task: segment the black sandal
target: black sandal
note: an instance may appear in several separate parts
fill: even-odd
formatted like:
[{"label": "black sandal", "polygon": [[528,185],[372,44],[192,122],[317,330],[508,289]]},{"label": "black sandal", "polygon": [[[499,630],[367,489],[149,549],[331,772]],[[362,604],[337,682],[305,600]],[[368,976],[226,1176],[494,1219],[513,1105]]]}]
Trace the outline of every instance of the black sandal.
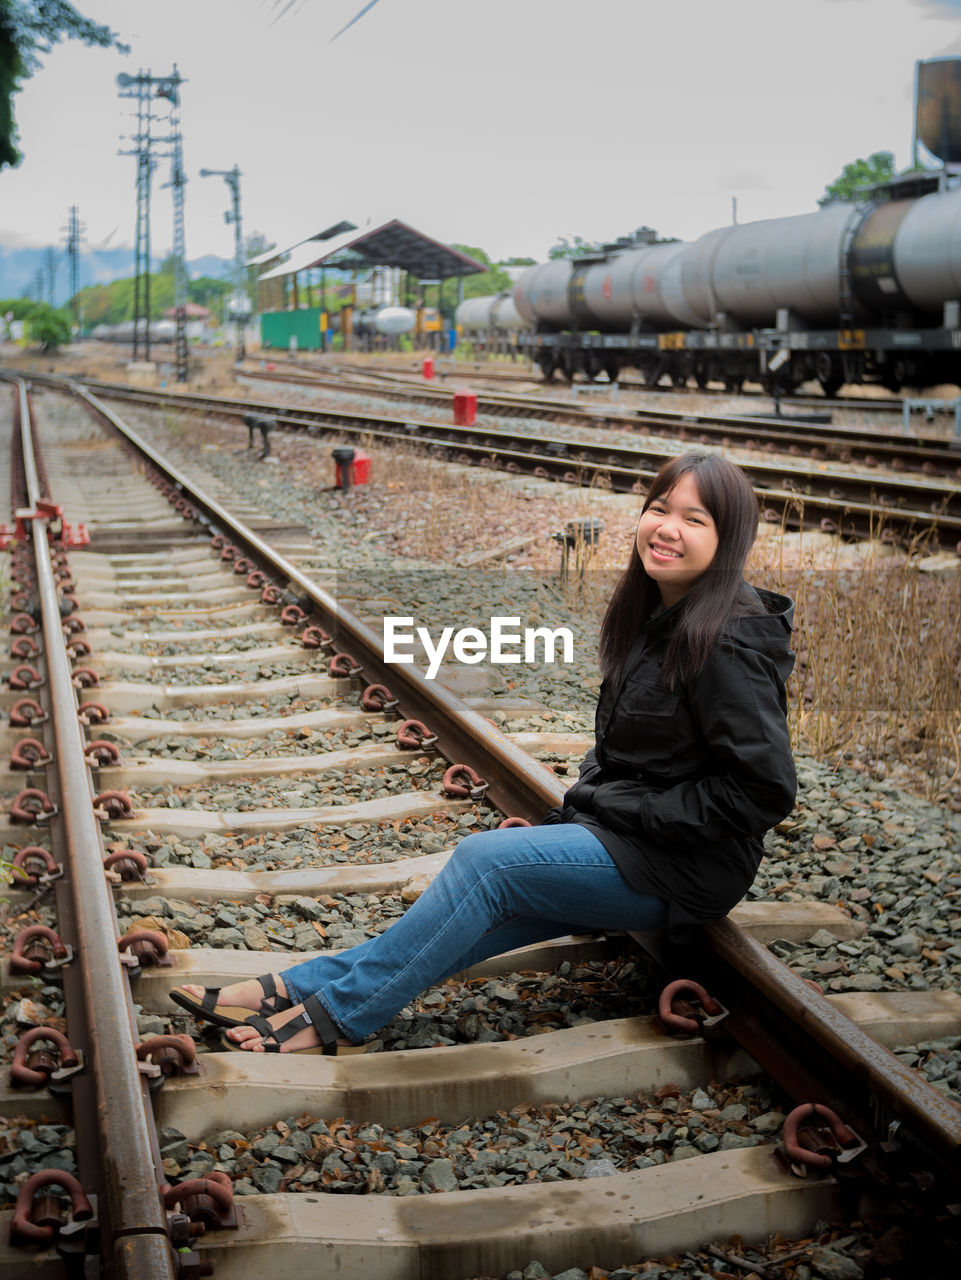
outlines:
[{"label": "black sandal", "polygon": [[[188,992],[181,986],[169,992],[171,1000],[198,1018],[223,1027],[231,1027],[243,1025],[252,1017],[258,1016],[257,1012],[241,1006],[221,1005],[219,998],[221,988],[205,988],[203,997],[199,998]],[[278,993],[276,982],[272,973],[257,979],[265,994],[260,1006],[259,1014],[264,1017],[279,1013],[294,1007],[294,1002]]]},{"label": "black sandal", "polygon": [[[288,1052],[298,1054],[331,1056],[364,1053],[367,1045],[338,1045],[337,1041],[341,1033],[315,994],[303,1000],[304,1010],[277,1028],[272,1027],[267,1018],[255,1015],[245,1020],[244,1025],[252,1027],[261,1035],[265,1053],[280,1053],[284,1044],[300,1031],[308,1027],[313,1027],[320,1037],[322,1044]],[[253,1052],[225,1036],[221,1036],[221,1046],[232,1052]]]}]

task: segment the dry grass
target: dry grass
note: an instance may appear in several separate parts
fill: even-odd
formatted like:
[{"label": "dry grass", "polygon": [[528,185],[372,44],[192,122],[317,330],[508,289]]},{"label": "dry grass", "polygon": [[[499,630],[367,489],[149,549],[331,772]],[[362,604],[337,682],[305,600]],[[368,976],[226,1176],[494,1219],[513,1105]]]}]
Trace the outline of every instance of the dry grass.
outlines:
[{"label": "dry grass", "polygon": [[792,729],[796,742],[820,758],[833,761],[854,760],[884,772],[909,772],[917,790],[934,801],[961,802],[961,573],[955,571],[941,577],[920,571],[916,558],[867,563],[857,568],[827,567],[786,569],[763,580],[796,599],[798,667],[790,688]]}]

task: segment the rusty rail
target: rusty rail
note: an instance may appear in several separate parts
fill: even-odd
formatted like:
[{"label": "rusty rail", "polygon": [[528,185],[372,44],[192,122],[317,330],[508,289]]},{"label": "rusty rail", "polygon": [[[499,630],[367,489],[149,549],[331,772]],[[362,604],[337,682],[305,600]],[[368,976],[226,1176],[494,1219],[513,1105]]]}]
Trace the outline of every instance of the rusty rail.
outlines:
[{"label": "rusty rail", "polygon": [[933,1198],[940,1194],[956,1215],[961,1208],[961,1110],[895,1055],[841,1013],[829,1000],[790,970],[765,947],[725,919],[705,927],[704,938],[711,951],[709,962],[711,994],[731,1002],[728,1030],[797,1100],[831,1104],[848,1119],[882,1136],[871,1157],[879,1163],[875,1172],[885,1180],[915,1182],[922,1168],[928,1176],[924,1190]]},{"label": "rusty rail", "polygon": [[[743,464],[756,477],[759,487],[775,491],[779,488],[777,473],[783,464],[797,469],[797,478],[809,482],[820,477],[804,471],[807,459],[858,465],[869,469],[886,466],[952,479],[961,474],[961,454],[950,443],[924,436],[889,435],[836,425],[818,427],[786,417],[707,413],[702,411],[653,408],[613,409],[609,406],[578,407],[565,400],[532,401],[525,397],[509,397],[499,393],[478,395],[478,410],[484,413],[540,418],[552,423],[565,422],[584,427],[618,427],[665,433],[697,443],[715,443],[791,454],[790,462]],[[259,402],[257,409],[289,419],[300,417],[348,425],[359,420],[362,430],[383,420],[375,415],[359,415],[350,411]],[[451,408],[452,393],[425,391],[416,385],[408,390],[399,384],[385,393],[410,403],[422,395],[430,403],[440,402]],[[422,429],[443,432],[448,442],[459,443],[472,437],[489,438],[480,424],[453,431],[448,423],[421,422]],[[607,453],[630,466],[630,458],[644,449],[607,445],[601,437],[589,461],[603,466]],[[85,377],[84,384],[104,394],[152,393]],[[168,393],[173,403],[189,404],[212,399],[187,392]],[[242,376],[255,380],[278,381],[281,375],[247,371]],[[329,386],[342,391],[359,390],[330,379]],[[255,406],[240,401],[240,413]],[[380,395],[384,392],[367,388],[368,393]],[[572,455],[579,443],[571,441]]]},{"label": "rusty rail", "polygon": [[62,889],[70,898],[70,926],[76,937],[78,963],[71,967],[70,980],[79,982],[86,1030],[87,1078],[74,1077],[75,1119],[79,1130],[92,1119],[75,1093],[80,1082],[92,1091],[98,1134],[103,1195],[98,1204],[99,1250],[106,1273],[121,1280],[174,1280],[181,1273],[172,1250],[160,1189],[163,1178],[146,1078],[138,1065],[136,1025],[131,995],[118,954],[117,925],[109,884],[104,872],[101,834],[92,803],[91,775],[84,755],[85,744],[62,626],[57,588],[48,542],[48,522],[52,513],[38,511],[40,487],[25,386],[19,384],[20,436],[29,514],[23,513],[34,551],[38,603],[41,611],[48,722],[45,729],[59,801],[58,821],[65,872]]}]

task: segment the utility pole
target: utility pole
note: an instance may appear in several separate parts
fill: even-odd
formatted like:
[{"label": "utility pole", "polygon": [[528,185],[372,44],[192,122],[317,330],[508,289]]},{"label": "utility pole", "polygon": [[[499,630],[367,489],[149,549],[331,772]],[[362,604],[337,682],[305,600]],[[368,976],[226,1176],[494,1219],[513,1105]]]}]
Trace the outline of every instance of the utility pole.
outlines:
[{"label": "utility pole", "polygon": [[173,189],[174,231],[173,253],[174,259],[174,298],[176,331],[175,344],[176,381],[183,383],[188,379],[188,353],[186,329],[187,279],[184,216],[184,189],[187,181],[183,165],[182,135],[180,121],[180,86],[184,82],[175,64],[171,75],[163,81],[157,91],[157,96],[168,99],[171,105],[170,123],[172,148],[171,180],[166,185]]},{"label": "utility pole", "polygon": [[237,164],[230,170],[226,171],[201,168],[200,177],[219,176],[224,178],[231,192],[232,206],[224,215],[226,224],[234,224],[235,240],[234,269],[234,292],[228,305],[237,325],[235,363],[241,363],[246,359],[245,328],[249,310],[249,301],[246,291],[246,274],[244,258],[241,213],[240,181],[241,173]]},{"label": "utility pole", "polygon": [[150,195],[153,160],[151,153],[152,138],[150,125],[153,119],[150,109],[151,89],[154,81],[149,71],[141,70],[134,76],[123,73],[116,77],[121,97],[137,98],[137,131],[131,138],[135,145],[134,149],[118,153],[136,156],[136,213],[132,359],[150,359]]},{"label": "utility pole", "polygon": [[[175,65],[171,75],[155,77],[148,71],[141,70],[135,75],[121,74],[116,77],[121,97],[137,98],[137,131],[130,139],[136,144],[133,150],[119,153],[133,155],[137,158],[137,213],[135,247],[133,359],[150,360],[150,323],[151,247],[150,204],[152,176],[157,160],[151,149],[155,143],[169,145],[171,150],[165,153],[172,161],[171,186],[174,192],[174,297],[177,319],[176,356],[177,381],[187,381],[186,311],[187,287],[184,236],[183,190],[185,183],[179,113],[179,88],[183,81]],[[156,117],[150,109],[154,98],[164,98],[170,102],[170,135],[158,138],[152,134],[151,126]]]},{"label": "utility pole", "polygon": [[69,211],[68,227],[62,229],[66,237],[66,252],[68,257],[70,298],[74,324],[79,339],[82,326],[80,314],[79,291],[79,258],[84,228],[80,222],[77,205],[71,205]]},{"label": "utility pole", "polygon": [[47,289],[47,298],[49,306],[53,309],[54,305],[56,270],[56,252],[52,246],[47,248],[45,258],[45,265]]}]

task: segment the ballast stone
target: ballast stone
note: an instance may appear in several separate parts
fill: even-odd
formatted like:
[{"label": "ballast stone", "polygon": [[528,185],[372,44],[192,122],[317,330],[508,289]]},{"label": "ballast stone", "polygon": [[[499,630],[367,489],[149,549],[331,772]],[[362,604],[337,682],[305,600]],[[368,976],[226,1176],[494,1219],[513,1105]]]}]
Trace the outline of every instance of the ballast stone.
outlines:
[{"label": "ballast stone", "polygon": [[853,1260],[827,1247],[814,1245],[810,1247],[807,1253],[807,1260],[821,1280],[862,1280],[864,1274],[862,1268]]}]

